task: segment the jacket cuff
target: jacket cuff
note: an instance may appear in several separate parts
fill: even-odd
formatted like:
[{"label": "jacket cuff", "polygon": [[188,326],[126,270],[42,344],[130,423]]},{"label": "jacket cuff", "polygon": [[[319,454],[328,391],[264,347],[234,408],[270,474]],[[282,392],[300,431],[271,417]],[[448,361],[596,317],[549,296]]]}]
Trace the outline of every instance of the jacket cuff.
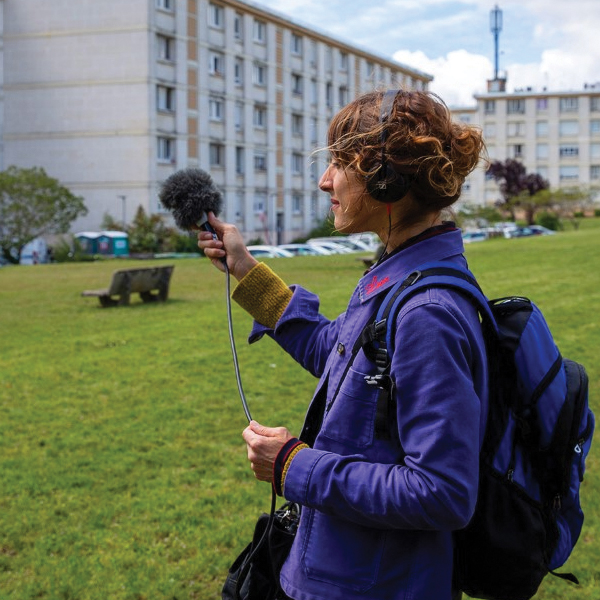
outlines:
[{"label": "jacket cuff", "polygon": [[298,452],[304,448],[308,448],[308,445],[297,438],[292,438],[281,448],[274,462],[273,469],[273,486],[278,496],[283,496],[283,490],[285,482],[285,478],[291,462]]},{"label": "jacket cuff", "polygon": [[240,280],[231,297],[259,323],[273,329],[281,317],[292,297],[292,291],[279,276],[278,276],[264,263],[259,262]]}]

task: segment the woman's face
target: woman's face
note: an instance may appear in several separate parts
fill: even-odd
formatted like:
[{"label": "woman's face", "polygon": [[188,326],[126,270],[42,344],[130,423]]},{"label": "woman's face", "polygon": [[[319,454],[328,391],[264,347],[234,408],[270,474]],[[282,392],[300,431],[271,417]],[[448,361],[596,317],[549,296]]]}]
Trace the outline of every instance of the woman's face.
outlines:
[{"label": "woman's face", "polygon": [[369,222],[374,213],[369,208],[372,204],[368,195],[365,190],[365,183],[359,179],[351,169],[345,169],[333,160],[319,180],[319,188],[323,191],[329,193],[331,197],[331,210],[334,217],[334,224],[337,231],[348,233],[357,233],[374,230]]}]

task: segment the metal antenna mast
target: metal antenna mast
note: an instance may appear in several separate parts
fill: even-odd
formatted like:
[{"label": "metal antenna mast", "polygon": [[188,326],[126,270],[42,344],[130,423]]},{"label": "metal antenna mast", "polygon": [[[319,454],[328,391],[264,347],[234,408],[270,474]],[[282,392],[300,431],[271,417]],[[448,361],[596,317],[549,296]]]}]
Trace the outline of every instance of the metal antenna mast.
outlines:
[{"label": "metal antenna mast", "polygon": [[498,80],[499,70],[499,34],[502,29],[502,13],[497,4],[494,9],[490,13],[490,27],[491,31],[494,35],[495,49],[495,63],[494,80]]}]

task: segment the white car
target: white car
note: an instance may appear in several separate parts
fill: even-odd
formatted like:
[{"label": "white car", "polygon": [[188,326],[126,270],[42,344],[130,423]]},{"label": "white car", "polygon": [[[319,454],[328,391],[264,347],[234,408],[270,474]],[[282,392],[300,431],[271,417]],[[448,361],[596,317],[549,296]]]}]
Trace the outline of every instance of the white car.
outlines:
[{"label": "white car", "polygon": [[350,238],[343,236],[331,236],[333,237],[312,238],[306,241],[310,244],[334,243],[346,247],[352,252],[369,252],[371,250],[367,244],[358,240],[351,240]]},{"label": "white car", "polygon": [[289,258],[294,256],[291,252],[281,249],[276,246],[266,245],[251,245],[246,247],[251,255],[257,258]]},{"label": "white car", "polygon": [[308,244],[296,243],[288,244],[279,245],[278,248],[282,249],[288,252],[291,252],[294,256],[315,255],[330,255],[333,253],[328,250],[322,247],[316,246],[312,246]]},{"label": "white car", "polygon": [[306,244],[320,248],[323,248],[329,251],[333,254],[347,254],[355,252],[347,247],[343,245],[339,244],[335,242],[325,241],[314,241],[308,240]]}]

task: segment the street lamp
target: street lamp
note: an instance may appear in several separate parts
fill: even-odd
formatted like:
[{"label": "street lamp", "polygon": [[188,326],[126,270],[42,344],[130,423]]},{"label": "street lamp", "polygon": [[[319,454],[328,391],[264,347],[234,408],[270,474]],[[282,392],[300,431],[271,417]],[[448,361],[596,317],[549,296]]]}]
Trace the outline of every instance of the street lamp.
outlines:
[{"label": "street lamp", "polygon": [[119,195],[118,198],[120,198],[122,202],[122,218],[123,226],[125,229],[126,225],[126,196],[124,195]]}]

